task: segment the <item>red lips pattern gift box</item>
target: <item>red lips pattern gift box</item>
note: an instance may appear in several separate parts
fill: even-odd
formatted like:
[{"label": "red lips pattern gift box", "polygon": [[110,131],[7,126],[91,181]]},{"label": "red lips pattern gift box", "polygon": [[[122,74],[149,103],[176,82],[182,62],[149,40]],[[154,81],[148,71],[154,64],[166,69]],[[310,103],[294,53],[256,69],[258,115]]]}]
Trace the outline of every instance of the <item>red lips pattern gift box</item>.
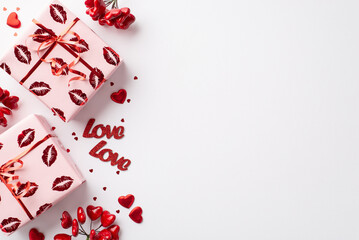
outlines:
[{"label": "red lips pattern gift box", "polygon": [[0,67],[2,68],[22,85],[35,95],[63,120],[67,122],[81,109],[118,67],[121,61],[119,55],[101,39],[86,25],[58,1],[53,1],[38,18],[34,19],[29,30],[4,57],[0,62]]},{"label": "red lips pattern gift box", "polygon": [[0,224],[1,230],[7,234],[11,234],[20,227],[41,214],[78,187],[85,181],[66,151],[62,146],[57,137],[51,133],[50,127],[42,116],[31,115],[0,135]]}]

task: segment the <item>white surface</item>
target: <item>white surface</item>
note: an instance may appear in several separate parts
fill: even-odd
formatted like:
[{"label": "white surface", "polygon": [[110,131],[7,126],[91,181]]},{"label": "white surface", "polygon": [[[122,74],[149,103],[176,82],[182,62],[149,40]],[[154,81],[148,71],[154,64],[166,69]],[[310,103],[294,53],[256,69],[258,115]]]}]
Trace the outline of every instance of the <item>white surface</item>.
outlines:
[{"label": "white surface", "polygon": [[[242,239],[247,240],[354,240],[359,238],[359,93],[359,60],[358,1],[350,0],[272,0],[176,1],[158,0],[146,1],[140,0],[122,1],[123,5],[129,6],[138,19],[129,32],[100,27],[85,14],[85,7],[82,0],[62,0],[122,55],[126,61],[111,80],[116,83],[113,88],[108,84],[71,123],[66,124],[54,117],[41,103],[5,74],[1,74],[1,84],[22,97],[21,110],[15,112],[15,119],[33,112],[43,114],[57,128],[56,133],[71,150],[71,154],[88,180],[86,186],[8,239],[25,239],[30,228],[37,227],[49,238],[61,231],[59,220],[61,212],[66,209],[73,213],[78,205],[93,204],[92,196],[98,196],[97,203],[112,211],[121,209],[118,219],[122,229],[121,239],[192,240]],[[126,137],[119,141],[109,140],[110,147],[133,161],[129,171],[116,175],[115,168],[89,156],[88,151],[99,141],[81,138],[77,143],[70,134],[74,131],[80,136],[89,117],[96,117],[97,122],[121,125],[120,118],[125,117]],[[19,14],[24,24],[20,31],[24,30],[39,6],[48,1],[2,0],[0,5],[8,8],[8,13],[18,6],[22,7]],[[118,206],[117,196],[131,192],[137,197],[134,206],[142,206],[144,213],[144,223],[138,226],[127,217],[128,211]],[[1,12],[1,54],[11,45],[14,31],[5,25],[6,14]],[[122,88],[127,89],[132,103],[119,105],[109,101],[110,92]],[[88,173],[89,168],[96,169],[93,174]],[[105,193],[102,189],[103,185],[109,187]],[[135,75],[139,77],[138,81],[132,80]]]}]

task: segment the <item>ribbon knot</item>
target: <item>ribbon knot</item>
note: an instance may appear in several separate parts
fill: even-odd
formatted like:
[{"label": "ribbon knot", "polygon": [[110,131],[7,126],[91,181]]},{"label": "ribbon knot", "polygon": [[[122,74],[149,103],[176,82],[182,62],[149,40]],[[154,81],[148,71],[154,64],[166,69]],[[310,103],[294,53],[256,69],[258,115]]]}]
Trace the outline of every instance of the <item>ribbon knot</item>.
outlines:
[{"label": "ribbon knot", "polygon": [[0,167],[0,177],[6,185],[9,188],[14,190],[13,194],[16,199],[19,199],[26,195],[30,189],[30,182],[27,182],[25,188],[20,195],[17,193],[20,186],[21,186],[21,182],[18,180],[20,176],[15,175],[15,172],[23,167],[23,163],[19,158],[15,158],[10,160],[4,164]]},{"label": "ribbon knot", "polygon": [[[86,74],[83,73],[72,68],[79,62],[81,49],[78,45],[80,44],[81,39],[79,35],[75,32],[69,30],[76,24],[76,22],[80,19],[76,18],[72,23],[68,25],[66,29],[58,36],[57,36],[52,30],[48,29],[39,22],[33,18],[33,22],[42,29],[46,31],[49,35],[45,37],[45,36],[41,34],[37,34],[29,35],[30,38],[44,39],[44,41],[40,44],[36,50],[37,54],[42,62],[49,63],[51,67],[52,74],[56,76],[65,75],[69,72],[71,72],[79,76],[71,78],[68,82],[68,87],[71,81],[76,80],[86,80]],[[63,44],[67,46],[71,46],[78,50],[78,54],[76,59],[69,64],[65,63],[60,63],[61,67],[57,67],[58,59],[54,58],[47,59],[40,56],[40,52],[46,49],[52,49],[58,44]],[[67,34],[74,36],[74,40],[69,40],[63,39]]]}]

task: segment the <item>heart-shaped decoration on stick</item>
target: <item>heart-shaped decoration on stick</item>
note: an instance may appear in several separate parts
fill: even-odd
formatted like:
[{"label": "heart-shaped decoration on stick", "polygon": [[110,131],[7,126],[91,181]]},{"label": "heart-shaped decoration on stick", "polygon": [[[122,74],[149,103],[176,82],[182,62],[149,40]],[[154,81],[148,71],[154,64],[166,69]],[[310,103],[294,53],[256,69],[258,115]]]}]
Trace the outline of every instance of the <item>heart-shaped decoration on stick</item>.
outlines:
[{"label": "heart-shaped decoration on stick", "polygon": [[99,206],[98,207],[92,206],[94,205],[89,205],[86,210],[87,214],[92,221],[96,220],[101,216],[103,212],[103,208]]},{"label": "heart-shaped decoration on stick", "polygon": [[45,238],[44,234],[38,231],[38,230],[34,228],[30,230],[29,233],[29,240],[44,240]]}]

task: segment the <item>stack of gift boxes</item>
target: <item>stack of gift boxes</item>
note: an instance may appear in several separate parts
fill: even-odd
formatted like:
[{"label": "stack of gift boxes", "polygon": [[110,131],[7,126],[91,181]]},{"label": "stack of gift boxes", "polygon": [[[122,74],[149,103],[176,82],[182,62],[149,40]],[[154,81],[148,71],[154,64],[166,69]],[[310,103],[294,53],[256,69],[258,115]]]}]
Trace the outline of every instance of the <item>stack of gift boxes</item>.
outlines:
[{"label": "stack of gift boxes", "polygon": [[[2,59],[0,63],[4,70],[45,104],[64,121],[68,122],[79,112],[117,68],[121,61],[119,55],[61,3],[56,0],[44,9],[40,16],[34,20],[29,30]],[[13,233],[20,227],[37,217],[79,186],[85,181],[81,174],[62,146],[59,140],[52,132],[43,116],[31,115],[15,125],[0,136],[0,200],[0,229],[7,234]]]}]

